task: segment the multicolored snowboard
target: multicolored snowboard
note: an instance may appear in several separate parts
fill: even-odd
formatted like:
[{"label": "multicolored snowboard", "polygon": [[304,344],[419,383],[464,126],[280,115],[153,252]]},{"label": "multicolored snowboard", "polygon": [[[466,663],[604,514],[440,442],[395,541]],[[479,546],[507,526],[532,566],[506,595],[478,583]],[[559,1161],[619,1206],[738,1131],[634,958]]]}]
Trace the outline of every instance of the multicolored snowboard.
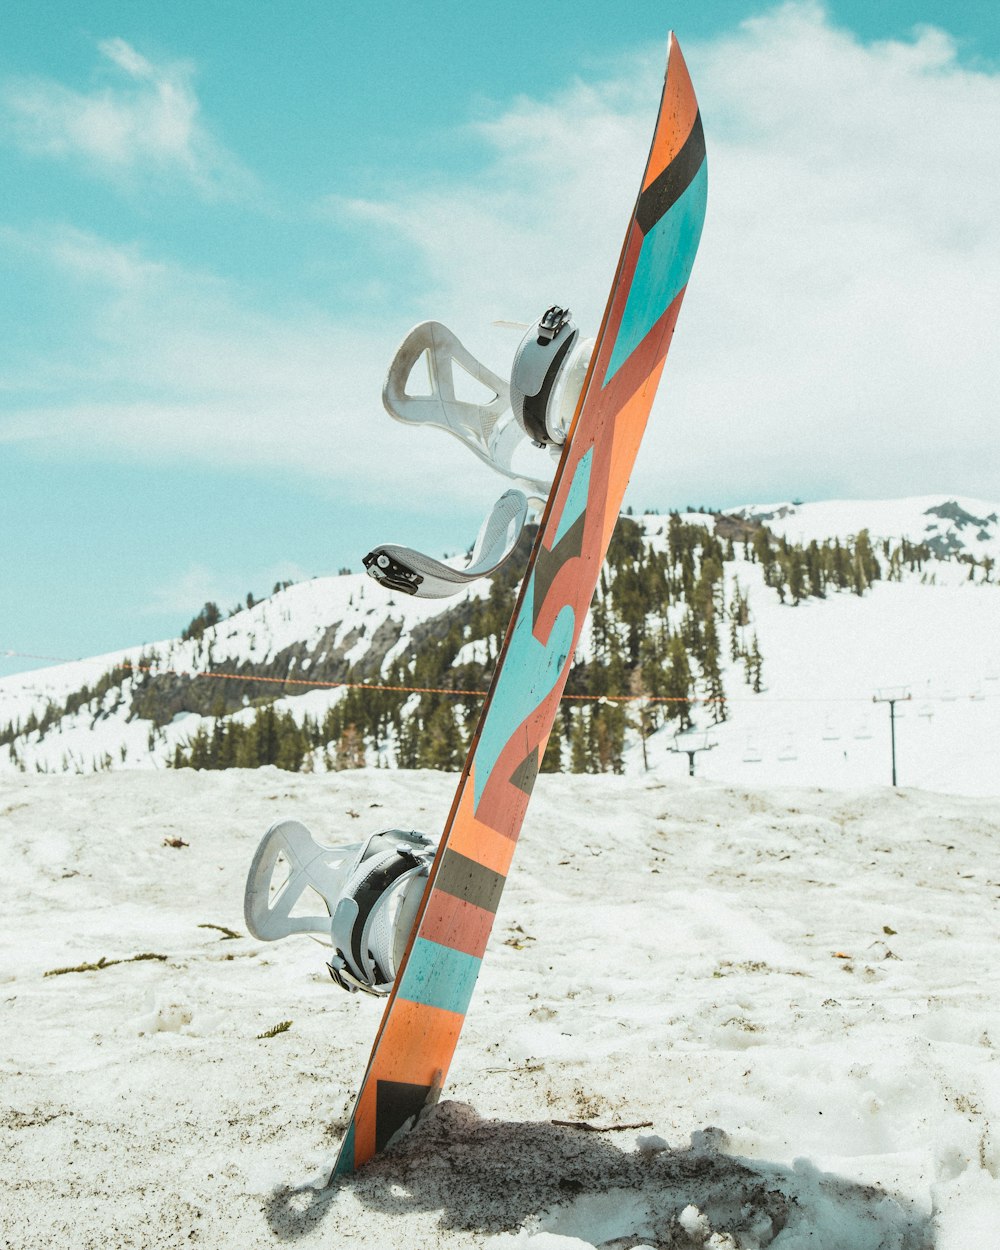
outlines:
[{"label": "multicolored snowboard", "polygon": [[385,1011],[333,1175],[349,1173],[380,1152],[408,1121],[438,1097],[459,1038],[529,800],[648,417],[700,239],[706,204],[705,144],[698,107],[680,48],[671,34],[664,88],[650,153],[578,409],[557,470],[514,613],[431,872],[410,944]]}]

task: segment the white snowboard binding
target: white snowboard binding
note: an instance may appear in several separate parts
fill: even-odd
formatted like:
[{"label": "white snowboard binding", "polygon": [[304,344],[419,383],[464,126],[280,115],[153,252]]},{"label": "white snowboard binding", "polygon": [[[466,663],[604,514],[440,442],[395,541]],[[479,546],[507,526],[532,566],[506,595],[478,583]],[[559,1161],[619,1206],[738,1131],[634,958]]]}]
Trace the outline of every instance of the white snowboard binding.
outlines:
[{"label": "white snowboard binding", "polygon": [[[261,841],[251,865],[245,889],[244,912],[249,931],[259,940],[272,941],[296,933],[320,934],[333,944],[333,953],[328,966],[334,981],[349,992],[362,991],[381,996],[389,994],[409,939],[437,847],[435,839],[416,831],[389,829],[373,834],[365,841],[335,848],[319,844],[299,821],[285,820],[272,826]],[[321,909],[317,914],[298,914],[298,909],[309,910],[305,896],[311,891]]]},{"label": "white snowboard binding", "polygon": [[[397,350],[383,388],[383,404],[390,415],[405,424],[433,426],[451,433],[484,462],[515,484],[500,497],[482,526],[468,563],[459,569],[399,544],[381,545],[363,558],[367,573],[389,589],[427,598],[449,597],[481,577],[493,575],[511,555],[526,523],[540,516],[551,482],[551,473],[540,477],[527,475],[514,466],[515,455],[528,445],[549,451],[550,461],[557,460],[576,411],[588,370],[594,340],[582,341],[569,311],[554,305],[529,328],[515,354],[509,384],[470,354],[453,333],[439,322],[429,321],[414,327]],[[484,404],[458,399],[455,386],[456,364],[494,396]],[[414,394],[405,389],[420,360],[426,363],[430,394]]]}]

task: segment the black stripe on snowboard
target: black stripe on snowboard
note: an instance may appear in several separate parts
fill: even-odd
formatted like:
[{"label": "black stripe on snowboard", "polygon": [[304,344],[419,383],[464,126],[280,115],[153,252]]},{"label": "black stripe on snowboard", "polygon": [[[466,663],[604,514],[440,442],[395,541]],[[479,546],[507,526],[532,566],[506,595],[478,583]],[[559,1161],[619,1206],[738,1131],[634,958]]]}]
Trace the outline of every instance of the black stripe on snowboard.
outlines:
[{"label": "black stripe on snowboard", "polygon": [[670,163],[639,197],[636,213],[636,220],[644,236],[648,233],[680,197],[691,183],[704,161],[706,152],[704,134],[699,110],[686,140]]}]

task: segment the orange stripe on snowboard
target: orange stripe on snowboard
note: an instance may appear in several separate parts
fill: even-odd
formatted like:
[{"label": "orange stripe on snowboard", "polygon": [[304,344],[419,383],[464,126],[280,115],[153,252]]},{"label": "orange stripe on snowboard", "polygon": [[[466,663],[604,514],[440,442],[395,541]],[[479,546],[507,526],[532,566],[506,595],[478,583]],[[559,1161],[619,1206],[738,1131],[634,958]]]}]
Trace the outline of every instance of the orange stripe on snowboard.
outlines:
[{"label": "orange stripe on snowboard", "polygon": [[449,848],[478,862],[492,870],[506,876],[515,851],[516,839],[499,832],[476,817],[473,810],[475,787],[472,771],[465,784],[448,842]]},{"label": "orange stripe on snowboard", "polygon": [[466,900],[457,898],[441,890],[433,892],[427,906],[420,932],[423,938],[479,958],[483,957],[495,917],[493,913]]},{"label": "orange stripe on snowboard", "polygon": [[379,1046],[365,1080],[362,1094],[354,1111],[355,1135],[354,1152],[357,1165],[369,1159],[376,1153],[376,1114],[378,1081],[400,1081],[431,1086],[441,1084],[447,1074],[464,1019],[462,1015],[397,998],[391,1018],[387,1023],[381,1040],[387,1044]]},{"label": "orange stripe on snowboard", "polygon": [[644,191],[671,162],[687,139],[699,108],[685,63],[675,41],[671,47],[671,54],[668,61],[663,108],[659,118],[643,185]]}]

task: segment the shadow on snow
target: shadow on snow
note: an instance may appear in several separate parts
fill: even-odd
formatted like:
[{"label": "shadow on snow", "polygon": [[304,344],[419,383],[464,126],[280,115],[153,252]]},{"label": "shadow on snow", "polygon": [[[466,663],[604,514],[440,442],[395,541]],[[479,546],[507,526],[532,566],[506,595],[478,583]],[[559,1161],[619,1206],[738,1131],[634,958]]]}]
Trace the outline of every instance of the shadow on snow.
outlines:
[{"label": "shadow on snow", "polygon": [[416,1129],[360,1172],[326,1189],[284,1189],[274,1193],[264,1209],[273,1235],[289,1242],[306,1235],[335,1208],[340,1194],[349,1189],[359,1203],[377,1213],[397,1217],[418,1212],[440,1212],[439,1228],[493,1234],[529,1229],[580,1238],[600,1247],[628,1247],[640,1241],[670,1248],[701,1246],[711,1234],[730,1235],[732,1246],[806,1245],[812,1250],[932,1250],[934,1239],[930,1218],[907,1199],[874,1186],[854,1183],[798,1160],[792,1167],[725,1154],[726,1134],[715,1128],[693,1133],[690,1147],[624,1152],[600,1134],[544,1123],[482,1120],[465,1104],[445,1102],[426,1115]]}]

